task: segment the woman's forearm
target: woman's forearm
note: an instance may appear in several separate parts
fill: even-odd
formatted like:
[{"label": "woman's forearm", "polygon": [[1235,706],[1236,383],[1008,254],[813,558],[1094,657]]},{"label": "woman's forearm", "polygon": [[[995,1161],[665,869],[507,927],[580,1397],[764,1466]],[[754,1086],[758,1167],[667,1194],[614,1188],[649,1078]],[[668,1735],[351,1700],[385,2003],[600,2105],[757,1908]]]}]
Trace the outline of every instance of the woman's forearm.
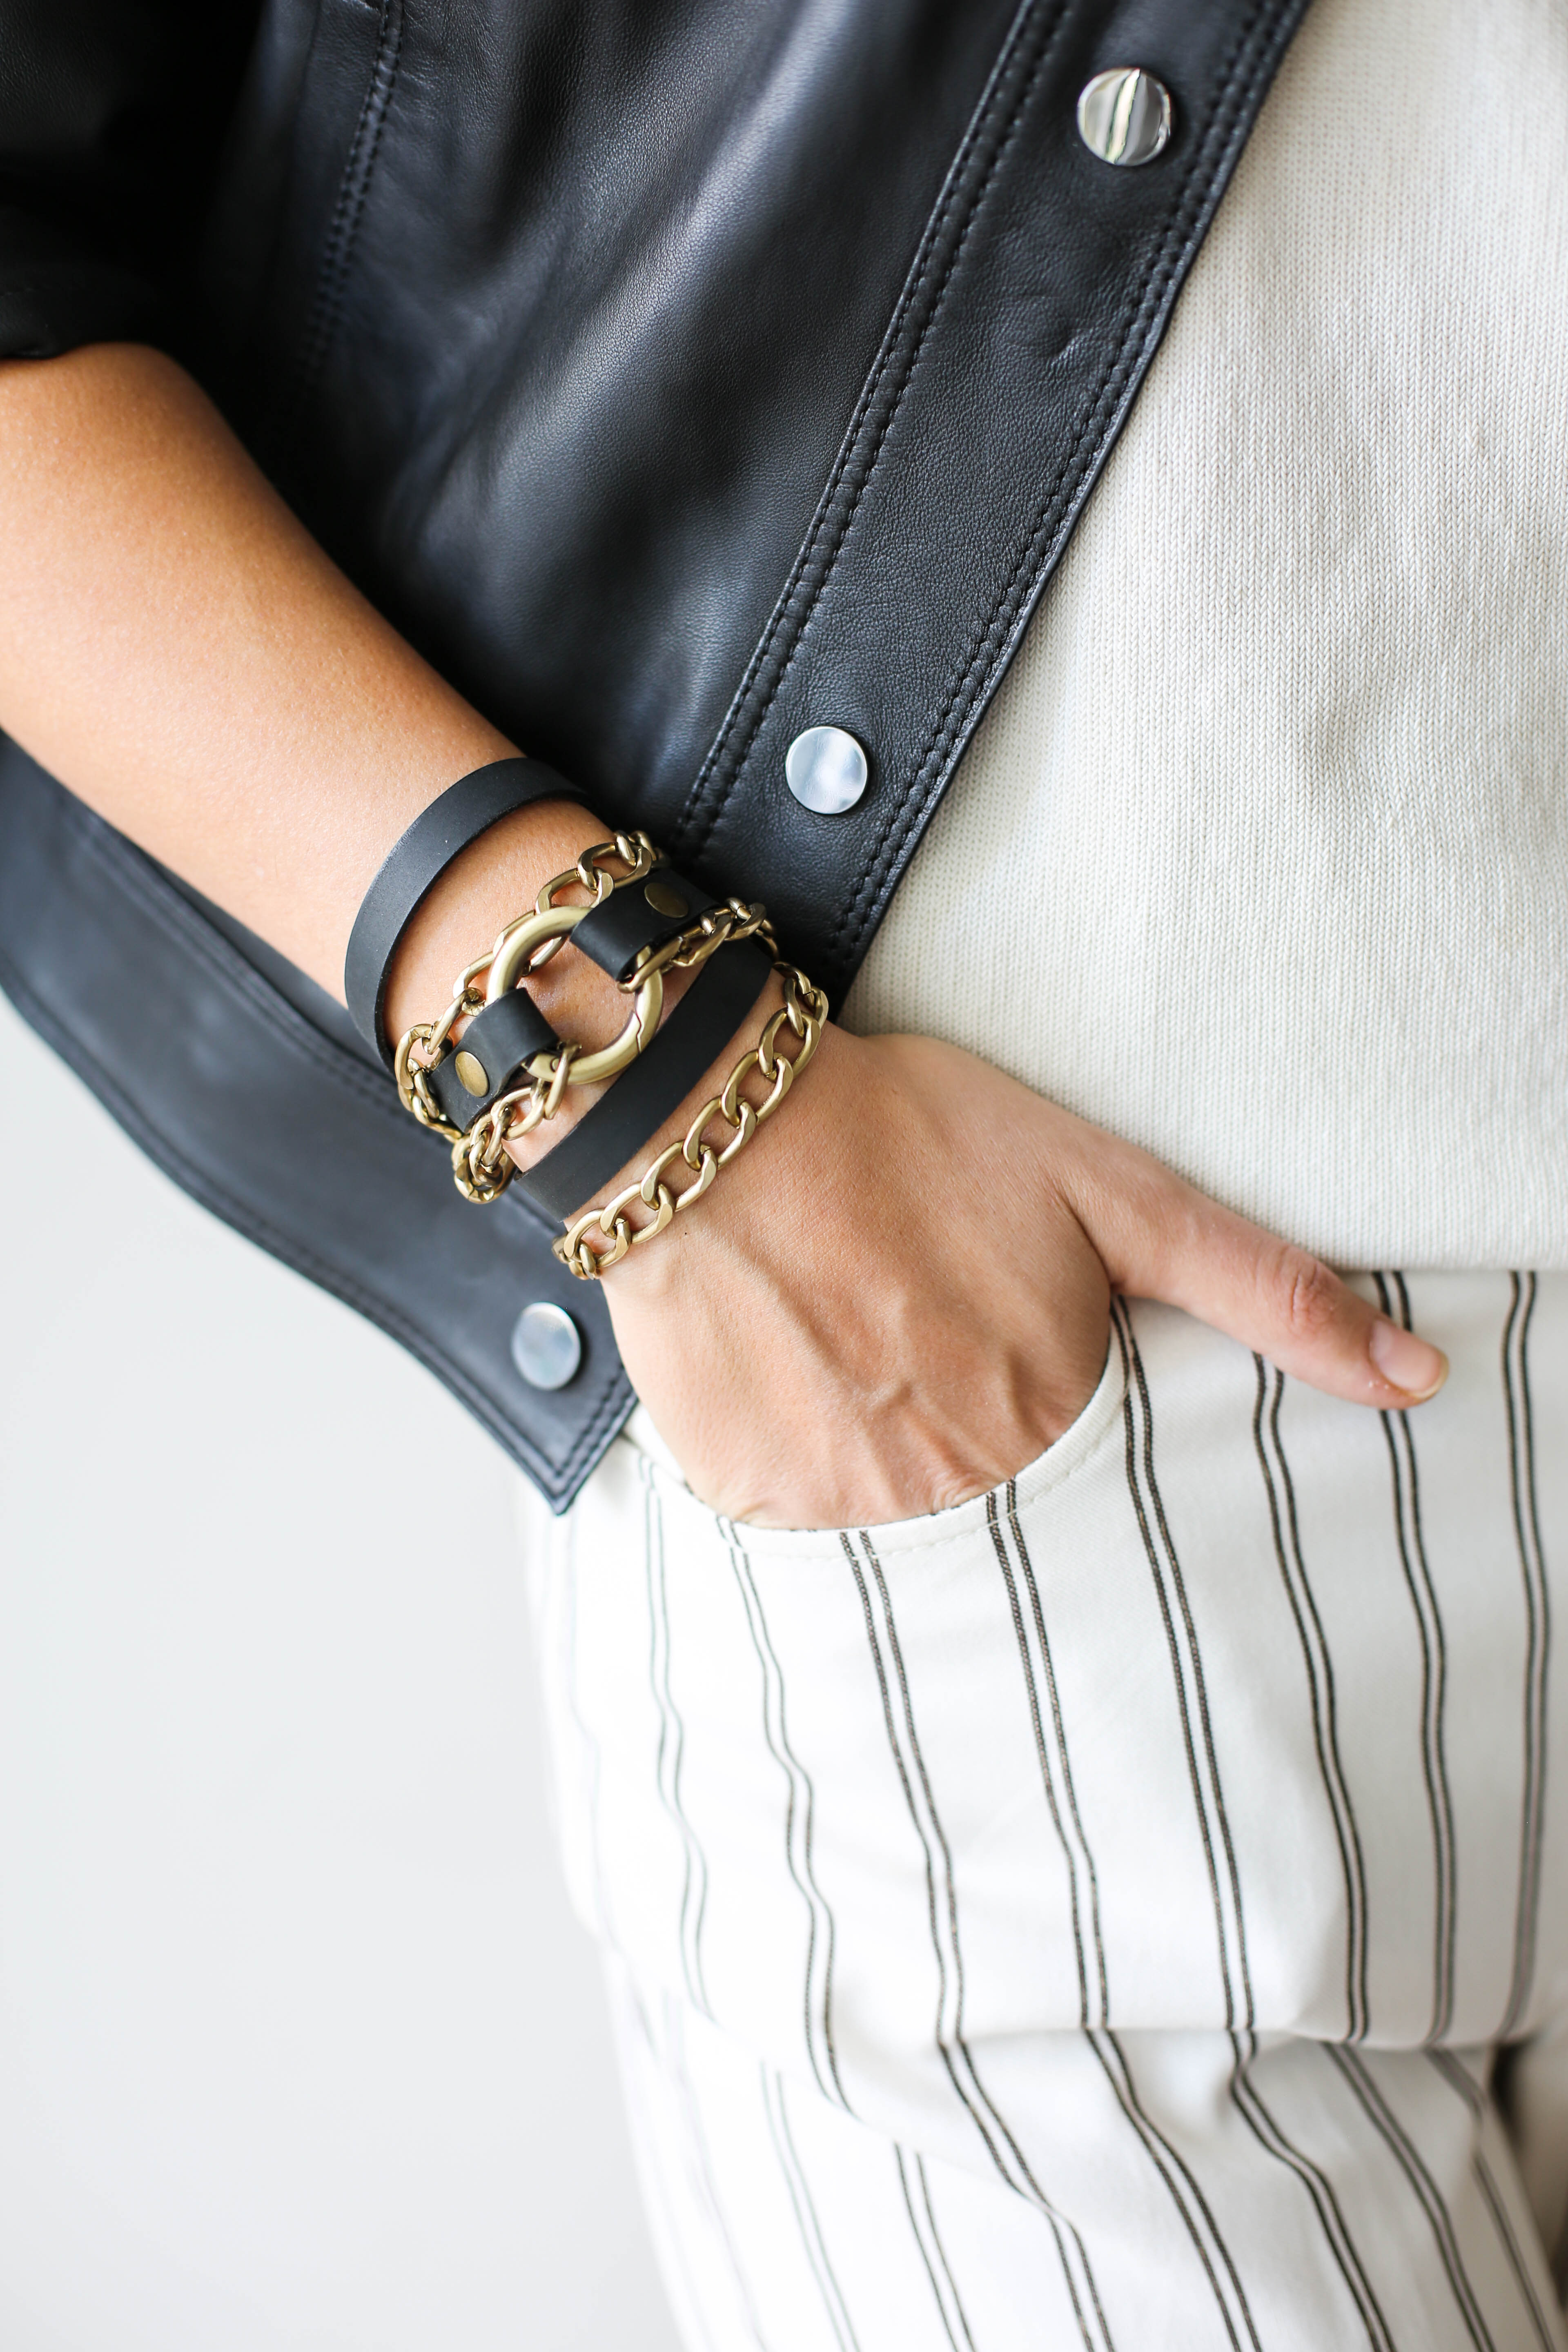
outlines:
[{"label": "woman's forearm", "polygon": [[[795,1103],[689,1219],[611,1271],[605,1290],[626,1366],[702,1494],[729,1512],[825,1526],[905,1516],[995,1485],[1060,1433],[1093,1386],[1105,1353],[1110,1286],[1182,1305],[1333,1392],[1387,1409],[1430,1391],[1444,1366],[1315,1262],[1203,1199],[1140,1153],[1068,1118],[973,1058],[920,1040],[857,1040],[831,1028]],[[173,363],[147,351],[107,346],[0,373],[0,725],[103,815],[335,991],[355,909],[382,857],[410,820],[458,775],[514,749],[366,604],[277,498],[204,395]],[[454,977],[596,833],[587,813],[558,802],[521,812],[475,843],[430,895],[400,950],[386,1005],[390,1031],[440,1012]],[[620,1025],[574,992],[611,987],[579,957],[562,956],[530,984],[559,1034],[585,1040]],[[706,1086],[647,1149],[678,1137]]]},{"label": "woman's forearm", "polygon": [[[107,819],[249,926],[332,992],[341,993],[344,947],[359,900],[387,848],[414,816],[462,772],[517,748],[432,669],[340,572],[277,495],[200,389],[171,360],[142,347],[103,344],[58,360],[0,363],[0,727]],[[583,814],[554,803],[499,827],[432,898],[400,959],[388,1015],[397,1024],[437,1011],[447,980],[596,830]]]}]

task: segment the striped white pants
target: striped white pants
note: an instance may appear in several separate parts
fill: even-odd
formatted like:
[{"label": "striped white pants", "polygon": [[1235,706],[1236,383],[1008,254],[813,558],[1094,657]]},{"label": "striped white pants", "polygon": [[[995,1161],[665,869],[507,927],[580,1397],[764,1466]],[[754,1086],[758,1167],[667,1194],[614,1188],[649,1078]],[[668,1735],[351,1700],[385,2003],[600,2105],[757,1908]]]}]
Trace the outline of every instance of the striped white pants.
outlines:
[{"label": "striped white pants", "polygon": [[1541,2351],[1568,2344],[1545,2253],[1568,2196],[1568,1276],[1385,1276],[1387,1297],[1453,1358],[1448,1388],[1406,1421],[1327,1401],[1172,1310],[1119,1308],[1105,1378],[1078,1423],[1034,1465],[985,1498],[920,1522],[826,1534],[761,1532],[715,1517],[647,1454],[622,1441],[568,1519],[531,1541],[561,1828],[574,1897],[607,1951],[647,2191],[681,2328],[711,2352],[1147,2352]]}]

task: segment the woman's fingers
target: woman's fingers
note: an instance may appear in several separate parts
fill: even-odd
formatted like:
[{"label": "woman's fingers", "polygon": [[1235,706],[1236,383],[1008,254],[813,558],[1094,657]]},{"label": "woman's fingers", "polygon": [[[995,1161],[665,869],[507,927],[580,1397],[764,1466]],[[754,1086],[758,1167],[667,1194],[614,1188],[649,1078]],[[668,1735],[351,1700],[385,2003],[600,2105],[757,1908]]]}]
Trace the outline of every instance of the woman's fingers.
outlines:
[{"label": "woman's fingers", "polygon": [[1173,1305],[1240,1341],[1295,1377],[1331,1394],[1384,1409],[1398,1409],[1427,1399],[1441,1386],[1449,1368],[1442,1352],[1378,1312],[1320,1260],[1221,1207],[1141,1153],[1121,1145],[1081,1168],[1074,1206],[1097,1245],[1116,1288]]}]

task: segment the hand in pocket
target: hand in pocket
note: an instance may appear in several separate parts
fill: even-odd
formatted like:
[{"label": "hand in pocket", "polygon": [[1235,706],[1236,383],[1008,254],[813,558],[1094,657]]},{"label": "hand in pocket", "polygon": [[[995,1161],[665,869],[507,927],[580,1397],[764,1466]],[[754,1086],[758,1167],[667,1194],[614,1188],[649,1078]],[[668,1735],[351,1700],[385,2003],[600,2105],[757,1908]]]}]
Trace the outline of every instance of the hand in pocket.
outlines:
[{"label": "hand in pocket", "polygon": [[1210,1201],[1141,1150],[1084,1123],[964,1051],[913,1036],[859,1039],[830,1027],[799,1089],[697,1209],[609,1272],[605,1289],[632,1381],[699,1496],[718,1510],[763,1525],[836,1528],[917,1517],[966,1500],[1019,1470],[1061,1435],[1084,1407],[1103,1370],[1113,1290],[1175,1304],[1325,1391],[1374,1407],[1401,1409],[1435,1391],[1447,1370],[1440,1353],[1385,1320],[1317,1260]]}]

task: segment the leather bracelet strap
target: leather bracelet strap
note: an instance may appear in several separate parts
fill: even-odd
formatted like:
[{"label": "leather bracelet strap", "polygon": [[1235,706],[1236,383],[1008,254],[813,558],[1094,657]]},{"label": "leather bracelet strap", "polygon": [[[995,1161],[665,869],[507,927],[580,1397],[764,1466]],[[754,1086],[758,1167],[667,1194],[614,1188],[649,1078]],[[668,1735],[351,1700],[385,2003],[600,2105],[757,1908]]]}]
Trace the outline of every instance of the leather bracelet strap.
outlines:
[{"label": "leather bracelet strap", "polygon": [[719,949],[700,969],[695,982],[644,1053],[550,1153],[513,1181],[533,1204],[565,1223],[644,1148],[720,1055],[759,998],[772,970],[771,957],[751,940]]},{"label": "leather bracelet strap", "polygon": [[554,1030],[526,991],[514,987],[498,1001],[485,1005],[469,1022],[458,1046],[448,1050],[439,1066],[426,1074],[428,1090],[445,1119],[466,1133],[500,1097],[523,1082],[531,1058],[536,1054],[551,1052],[561,1043]]},{"label": "leather bracelet strap", "polygon": [[542,760],[514,757],[488,764],[458,781],[417,816],[393,847],[372,883],[355,918],[345,957],[344,980],[346,1003],[356,1026],[391,1071],[395,1055],[382,1025],[390,964],[402,936],[416,910],[448,865],[479,836],[505,815],[537,802],[556,798],[584,805],[581,792]]},{"label": "leather bracelet strap", "polygon": [[628,984],[638,955],[646,949],[654,950],[690,925],[697,917],[715,909],[722,903],[662,860],[641,886],[616,890],[584,916],[572,934],[572,945],[622,986]]}]

